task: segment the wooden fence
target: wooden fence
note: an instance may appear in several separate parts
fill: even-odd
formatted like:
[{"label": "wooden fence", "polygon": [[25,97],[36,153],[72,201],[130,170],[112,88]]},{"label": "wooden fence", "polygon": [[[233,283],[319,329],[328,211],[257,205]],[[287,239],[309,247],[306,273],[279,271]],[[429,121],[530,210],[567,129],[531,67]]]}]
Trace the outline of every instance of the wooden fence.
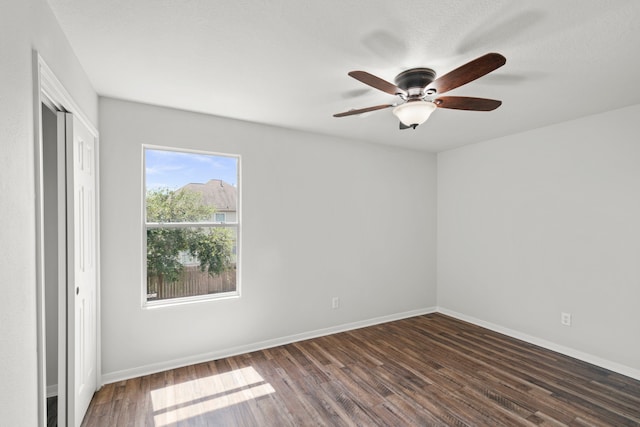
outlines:
[{"label": "wooden fence", "polygon": [[218,275],[211,276],[206,272],[201,272],[198,266],[185,266],[181,276],[177,282],[171,283],[162,283],[158,276],[149,276],[147,279],[147,301],[211,294],[236,291],[236,270],[235,265],[231,269]]}]

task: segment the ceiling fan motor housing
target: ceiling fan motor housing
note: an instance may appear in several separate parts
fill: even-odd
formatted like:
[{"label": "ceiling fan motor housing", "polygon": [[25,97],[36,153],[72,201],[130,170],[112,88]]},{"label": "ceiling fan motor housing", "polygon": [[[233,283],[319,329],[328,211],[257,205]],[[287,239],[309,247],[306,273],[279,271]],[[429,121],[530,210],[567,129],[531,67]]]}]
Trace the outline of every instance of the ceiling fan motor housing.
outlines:
[{"label": "ceiling fan motor housing", "polygon": [[422,90],[436,79],[436,74],[434,70],[429,68],[412,68],[397,75],[394,80],[396,85],[397,86],[405,91],[411,96],[422,95]]},{"label": "ceiling fan motor housing", "polygon": [[437,108],[473,111],[493,111],[501,105],[501,101],[492,99],[458,96],[439,96],[449,91],[473,81],[503,66],[506,62],[506,58],[498,53],[487,53],[441,76],[436,79],[436,72],[430,68],[412,68],[402,72],[395,77],[394,84],[367,72],[358,70],[349,72],[348,75],[371,87],[391,95],[397,95],[402,102],[393,104],[389,103],[366,108],[354,109],[342,113],[334,114],[334,117],[344,117],[394,107],[393,113],[402,121],[401,129],[412,127],[425,121],[430,113]]}]

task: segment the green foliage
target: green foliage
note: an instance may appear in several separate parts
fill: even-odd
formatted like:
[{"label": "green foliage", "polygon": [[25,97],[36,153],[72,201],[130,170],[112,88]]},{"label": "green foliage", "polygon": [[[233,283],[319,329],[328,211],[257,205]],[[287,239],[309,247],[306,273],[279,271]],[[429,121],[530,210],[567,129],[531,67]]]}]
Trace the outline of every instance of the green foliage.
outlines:
[{"label": "green foliage", "polygon": [[234,241],[233,237],[232,230],[224,228],[216,228],[212,229],[198,231],[198,238],[191,239],[188,244],[188,249],[191,256],[197,257],[200,263],[200,268],[202,272],[207,271],[211,274],[219,274],[228,269],[232,262],[232,254]]},{"label": "green foliage", "polygon": [[[188,254],[198,260],[201,271],[206,271],[211,275],[219,274],[227,270],[231,267],[233,259],[234,235],[232,230],[224,228],[149,228],[147,232],[147,273],[148,277],[156,276],[159,282],[177,282],[184,268],[180,261],[182,254]],[[189,191],[171,191],[167,189],[148,190],[146,197],[147,207],[147,221],[160,223],[191,222],[197,222],[211,219],[214,215],[215,208],[204,204],[200,193]]]},{"label": "green foliage", "polygon": [[174,282],[178,280],[183,269],[183,265],[179,261],[180,251],[185,248],[189,239],[187,235],[190,234],[190,230],[182,229],[168,229],[156,228],[147,230],[147,276],[157,276],[161,281]]},{"label": "green foliage", "polygon": [[212,217],[215,212],[215,207],[203,204],[202,195],[197,192],[184,190],[178,191],[172,191],[166,188],[149,190],[146,197],[147,201],[147,221],[164,223],[169,222],[194,222],[206,220]]}]

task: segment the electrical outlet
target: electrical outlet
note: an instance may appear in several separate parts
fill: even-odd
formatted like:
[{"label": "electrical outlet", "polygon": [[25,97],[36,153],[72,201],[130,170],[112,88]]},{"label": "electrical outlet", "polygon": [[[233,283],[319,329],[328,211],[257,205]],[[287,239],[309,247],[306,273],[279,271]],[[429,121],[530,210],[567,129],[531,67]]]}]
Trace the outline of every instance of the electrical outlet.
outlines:
[{"label": "electrical outlet", "polygon": [[565,326],[571,326],[571,314],[569,313],[562,312],[561,315],[561,324]]},{"label": "electrical outlet", "polygon": [[339,297],[333,297],[332,300],[332,309],[338,309],[340,304]]}]

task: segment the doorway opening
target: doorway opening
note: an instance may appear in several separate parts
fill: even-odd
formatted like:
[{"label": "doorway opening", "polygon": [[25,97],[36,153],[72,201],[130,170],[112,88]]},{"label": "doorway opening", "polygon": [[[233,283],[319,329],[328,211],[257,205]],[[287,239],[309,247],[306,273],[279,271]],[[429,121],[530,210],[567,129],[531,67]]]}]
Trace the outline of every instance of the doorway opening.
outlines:
[{"label": "doorway opening", "polygon": [[43,185],[42,189],[43,207],[44,302],[45,335],[46,395],[47,427],[58,426],[58,361],[59,341],[58,337],[59,327],[59,270],[61,262],[58,249],[59,235],[58,165],[58,126],[56,112],[42,102],[41,107],[42,120],[41,124],[42,134],[42,169]]}]

